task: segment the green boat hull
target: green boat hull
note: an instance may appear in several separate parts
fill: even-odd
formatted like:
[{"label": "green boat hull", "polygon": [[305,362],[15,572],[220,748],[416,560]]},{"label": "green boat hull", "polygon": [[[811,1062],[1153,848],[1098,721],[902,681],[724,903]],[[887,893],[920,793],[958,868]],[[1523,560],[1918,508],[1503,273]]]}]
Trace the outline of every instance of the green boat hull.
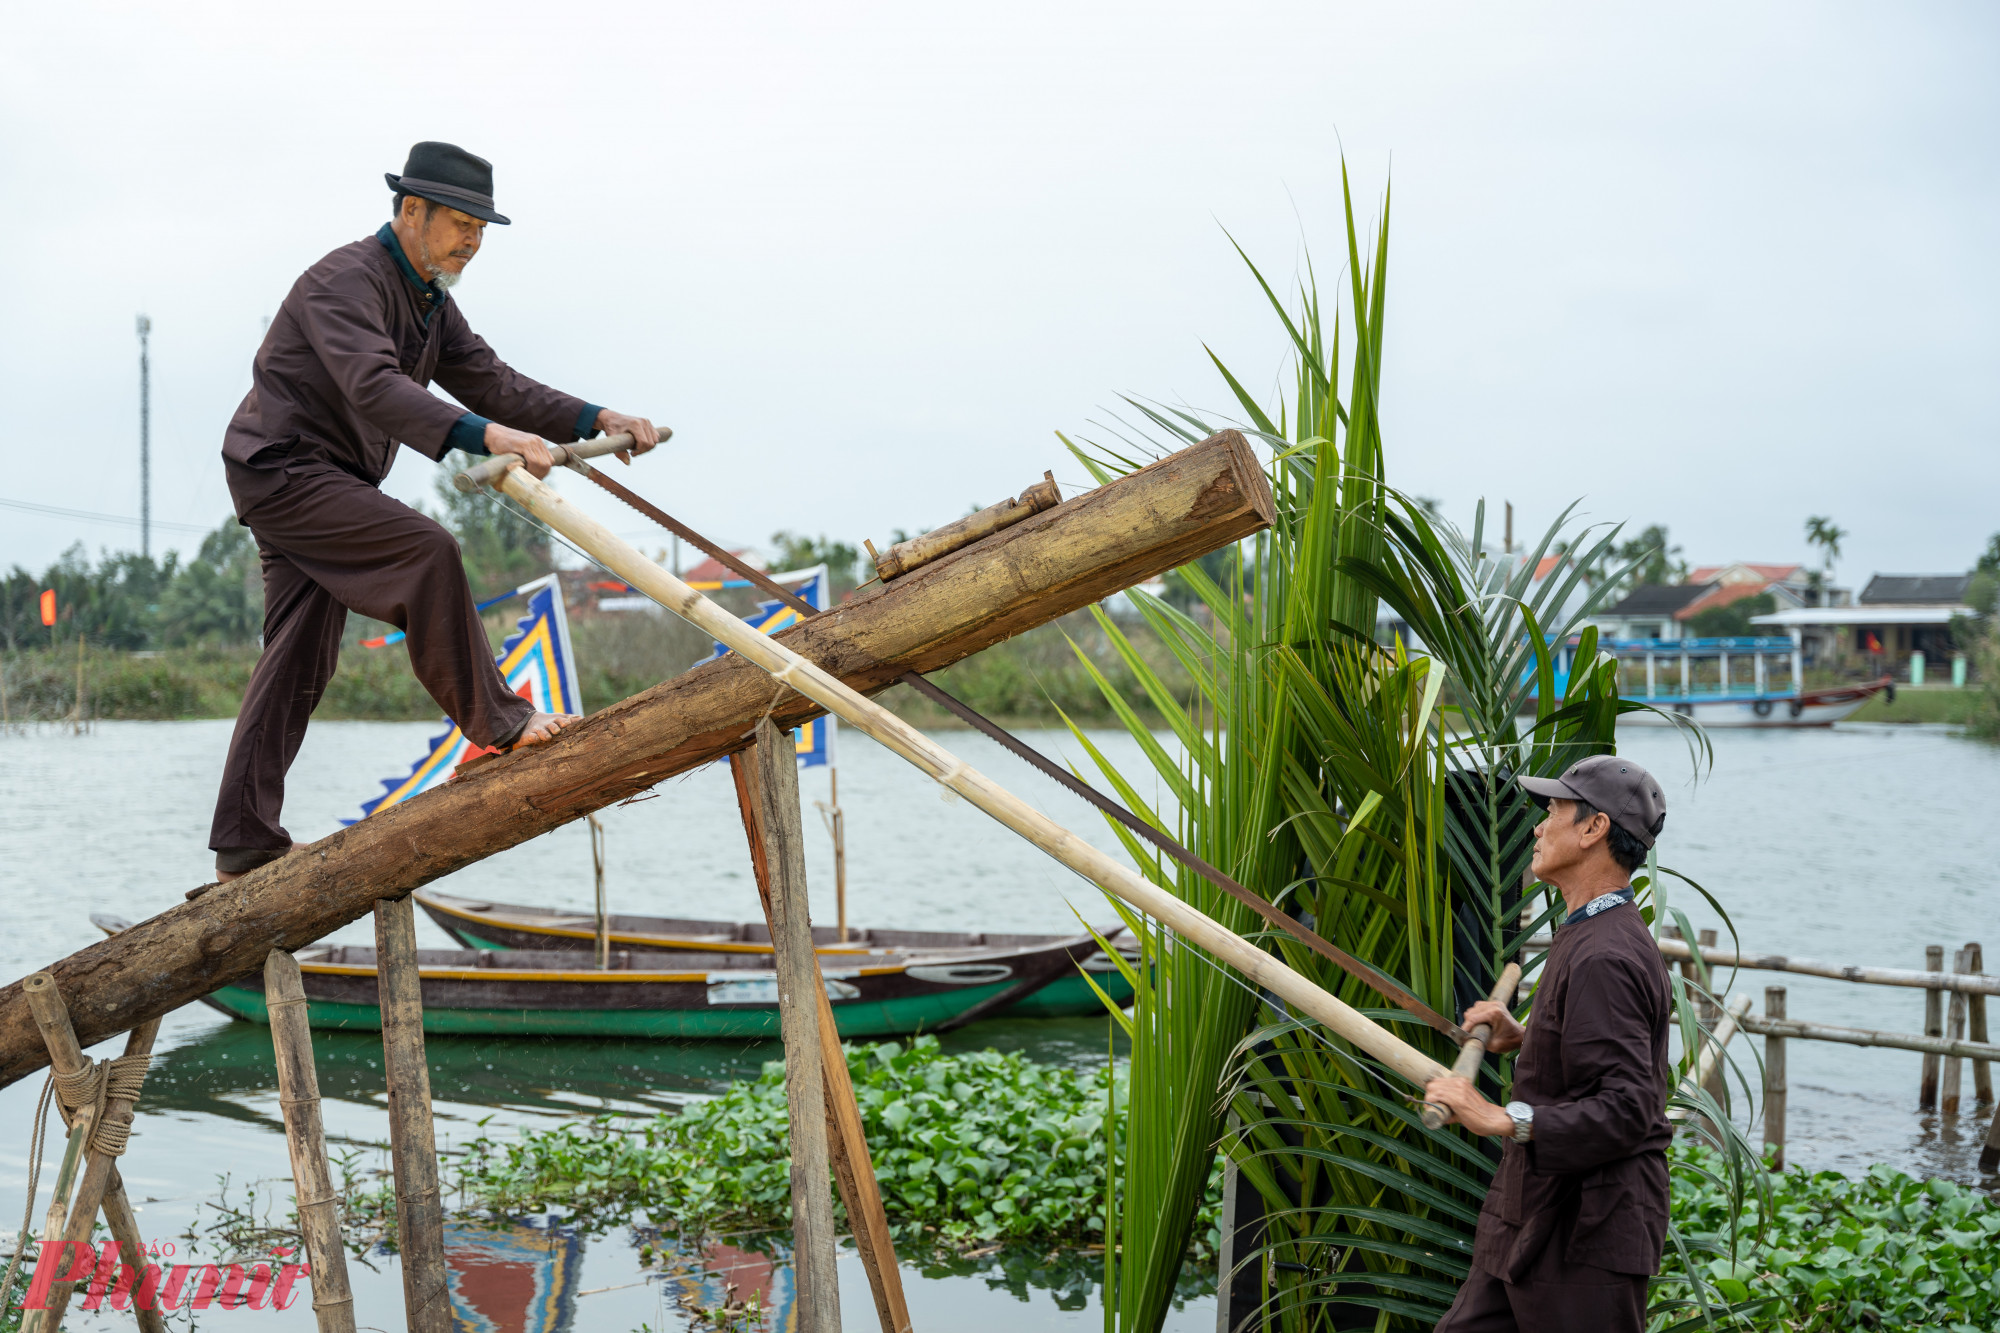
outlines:
[{"label": "green boat hull", "polygon": [[[774,1041],[779,1036],[777,1009],[424,1009],[424,1032],[471,1037],[641,1037],[662,1041]],[[883,1001],[851,1001],[834,1006],[834,1025],[843,1037],[902,1037],[936,1029],[1005,988],[1003,984],[968,988],[951,995],[919,995]],[[1104,1013],[1104,1005],[1080,975],[1059,978],[989,1017],[1016,1019],[1073,1019]],[[371,1005],[308,998],[305,1020],[318,1030],[369,1033],[382,1030],[382,1011]],[[250,987],[221,987],[207,1001],[228,1016],[256,1023],[271,1023],[262,992]],[[1120,1006],[1132,999],[1132,988],[1119,973],[1105,973],[1097,982]]]},{"label": "green boat hull", "polygon": [[[774,1008],[714,1008],[663,1010],[599,1009],[478,1009],[425,1007],[424,1032],[437,1035],[618,1037],[673,1040],[764,1040],[780,1038],[779,1012]],[[947,1026],[957,1015],[1005,989],[1005,982],[987,986],[962,988],[953,993],[834,1004],[836,1027],[843,1039],[902,1036]],[[1103,1013],[1103,1006],[1081,976],[1063,977],[993,1016],[1042,1018]],[[376,1005],[309,998],[306,1013],[313,1029],[363,1031],[380,1030],[380,1012]],[[210,1004],[236,1018],[268,1025],[265,997],[260,990],[232,984],[205,997]],[[1115,999],[1125,987],[1122,977],[1115,973],[1099,981]]]}]

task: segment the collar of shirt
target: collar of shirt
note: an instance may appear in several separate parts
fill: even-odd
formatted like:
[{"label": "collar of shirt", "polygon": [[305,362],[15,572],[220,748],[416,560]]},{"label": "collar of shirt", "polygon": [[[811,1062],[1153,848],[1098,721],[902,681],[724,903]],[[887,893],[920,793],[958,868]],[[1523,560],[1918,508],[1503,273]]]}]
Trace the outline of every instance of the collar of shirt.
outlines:
[{"label": "collar of shirt", "polygon": [[384,223],[375,235],[394,260],[405,277],[419,293],[423,309],[423,320],[426,327],[447,298],[445,291],[434,282],[424,282],[408,258],[390,223]]},{"label": "collar of shirt", "polygon": [[1629,886],[1599,896],[1569,914],[1563,920],[1562,925],[1567,926],[1581,920],[1590,918],[1612,908],[1634,901],[1636,891]]}]

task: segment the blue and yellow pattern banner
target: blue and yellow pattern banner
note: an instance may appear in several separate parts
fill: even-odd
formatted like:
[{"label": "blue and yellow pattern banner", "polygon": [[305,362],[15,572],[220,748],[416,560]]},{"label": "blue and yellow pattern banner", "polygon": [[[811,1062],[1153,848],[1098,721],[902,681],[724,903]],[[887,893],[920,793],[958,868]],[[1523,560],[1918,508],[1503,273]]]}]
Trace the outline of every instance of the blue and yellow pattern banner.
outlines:
[{"label": "blue and yellow pattern banner", "polygon": [[[832,763],[835,719],[829,714],[795,728],[793,733],[796,753],[802,768]],[[770,575],[773,581],[786,588],[816,610],[827,610],[831,600],[828,567],[823,564],[811,568]],[[775,635],[800,623],[804,618],[800,612],[782,601],[768,600],[759,603],[757,611],[744,619],[764,634]],[[714,642],[714,656],[720,658],[730,651],[725,645]]]},{"label": "blue and yellow pattern banner", "polygon": [[[559,580],[554,573],[522,586],[513,594],[528,596],[527,611],[495,659],[511,691],[530,701],[538,712],[580,714],[583,710],[578,679]],[[467,738],[455,725],[431,741],[427,752],[404,777],[383,779],[384,795],[362,805],[363,817],[445,783],[463,760],[484,750]]]}]

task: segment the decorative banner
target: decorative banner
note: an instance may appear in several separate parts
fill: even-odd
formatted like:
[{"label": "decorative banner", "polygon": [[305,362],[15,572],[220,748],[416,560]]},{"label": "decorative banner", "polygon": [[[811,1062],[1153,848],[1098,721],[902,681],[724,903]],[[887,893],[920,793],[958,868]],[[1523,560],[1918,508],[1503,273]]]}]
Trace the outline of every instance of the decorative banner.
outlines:
[{"label": "decorative banner", "polygon": [[[551,713],[582,713],[580,689],[559,583],[554,573],[520,587],[512,594],[529,596],[527,614],[519,621],[515,633],[506,640],[495,661],[512,692],[529,700],[537,711]],[[363,817],[447,782],[461,761],[487,750],[471,742],[455,725],[432,741],[426,754],[418,760],[406,777],[383,779],[384,795],[362,805]]]},{"label": "decorative banner", "polygon": [[[793,733],[796,753],[802,768],[833,763],[834,718],[830,713],[800,726]],[[771,580],[785,587],[816,610],[826,610],[831,601],[828,565],[822,564],[811,568],[770,575]],[[781,601],[769,600],[759,603],[757,611],[744,619],[764,634],[773,635],[800,623],[804,617],[796,609]],[[719,642],[714,642],[714,657],[724,657],[730,650]]]}]

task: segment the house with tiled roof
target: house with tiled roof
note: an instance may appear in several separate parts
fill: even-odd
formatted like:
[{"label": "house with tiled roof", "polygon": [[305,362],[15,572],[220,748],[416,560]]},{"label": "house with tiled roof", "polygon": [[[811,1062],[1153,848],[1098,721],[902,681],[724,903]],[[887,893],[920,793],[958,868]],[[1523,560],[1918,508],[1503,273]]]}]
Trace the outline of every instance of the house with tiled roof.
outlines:
[{"label": "house with tiled roof", "polygon": [[1808,599],[1809,577],[1803,565],[1738,562],[1692,569],[1683,584],[1639,584],[1619,602],[1592,618],[1603,636],[1610,639],[1676,641],[1692,636],[1688,623],[1706,611],[1719,609],[1748,598],[1770,594],[1778,609],[1803,607]]},{"label": "house with tiled roof", "polygon": [[1883,673],[1922,680],[1927,665],[1941,665],[1962,653],[1951,632],[1954,619],[1976,614],[1966,602],[1971,574],[1875,574],[1852,604],[1787,608],[1752,620],[1762,633],[1789,633],[1805,652],[1807,663],[1851,667],[1872,676]]}]

